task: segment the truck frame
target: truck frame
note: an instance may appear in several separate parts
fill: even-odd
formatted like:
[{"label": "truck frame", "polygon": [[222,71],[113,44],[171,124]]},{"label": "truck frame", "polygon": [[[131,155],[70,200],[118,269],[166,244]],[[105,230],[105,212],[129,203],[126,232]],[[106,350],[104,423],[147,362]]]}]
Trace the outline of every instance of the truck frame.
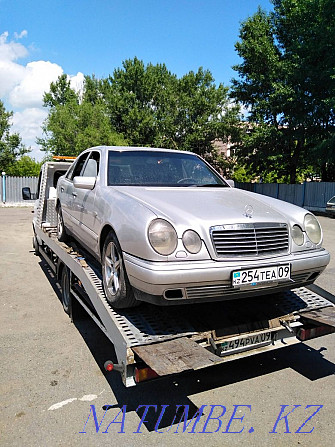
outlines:
[{"label": "truck frame", "polygon": [[73,318],[77,303],[84,309],[114,345],[117,362],[107,360],[104,366],[107,371],[115,370],[121,373],[122,380],[125,386],[133,386],[143,381],[163,376],[200,369],[287,346],[330,333],[335,331],[335,297],[316,286],[303,287],[286,292],[251,298],[193,305],[174,306],[161,308],[147,303],[135,308],[119,310],[112,308],[107,301],[103,290],[100,265],[78,244],[59,242],[57,236],[56,198],[53,189],[58,176],[69,167],[70,163],[65,161],[46,163],[42,166],[34,212],[33,231],[33,245],[36,253],[47,262],[61,286],[61,297],[64,310]]}]

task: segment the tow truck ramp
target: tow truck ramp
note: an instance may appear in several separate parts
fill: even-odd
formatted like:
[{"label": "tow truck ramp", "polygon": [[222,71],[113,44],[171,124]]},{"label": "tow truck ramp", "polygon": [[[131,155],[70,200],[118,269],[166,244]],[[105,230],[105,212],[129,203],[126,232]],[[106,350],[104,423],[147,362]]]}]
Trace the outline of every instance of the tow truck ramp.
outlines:
[{"label": "tow truck ramp", "polygon": [[144,303],[140,307],[124,310],[115,310],[108,304],[103,289],[99,267],[83,251],[60,242],[56,239],[56,228],[45,223],[35,229],[39,243],[38,252],[47,262],[62,283],[63,305],[71,316],[71,300],[77,300],[111,341],[114,346],[118,364],[107,361],[105,365],[106,369],[120,371],[125,386],[132,386],[144,380],[191,370],[195,370],[263,352],[287,346],[335,331],[335,307],[333,302],[320,294],[317,288],[300,288],[279,294],[221,302],[191,305],[159,307]]}]

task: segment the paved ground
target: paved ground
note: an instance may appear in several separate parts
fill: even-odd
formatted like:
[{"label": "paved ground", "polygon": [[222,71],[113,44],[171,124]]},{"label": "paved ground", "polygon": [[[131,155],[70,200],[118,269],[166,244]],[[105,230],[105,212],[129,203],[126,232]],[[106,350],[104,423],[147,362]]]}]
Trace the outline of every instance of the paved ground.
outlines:
[{"label": "paved ground", "polygon": [[[163,379],[134,388],[124,388],[117,373],[106,376],[102,370],[103,361],[114,353],[112,346],[90,320],[80,320],[72,324],[62,309],[56,284],[42,261],[33,254],[31,247],[31,209],[0,208],[0,350],[1,373],[0,384],[0,446],[83,446],[116,444],[120,446],[150,445],[235,446],[333,446],[335,437],[334,428],[335,336],[331,335],[303,344],[169,379]],[[317,284],[335,295],[334,277],[335,271],[335,220],[320,217],[325,233],[325,246],[334,253],[332,263]],[[193,414],[200,408],[203,415],[191,433],[196,417],[183,434],[182,425],[174,424],[169,431],[178,404]],[[141,424],[142,412],[135,410],[141,405],[157,405],[149,408],[145,423]],[[154,432],[162,408],[166,410],[157,430],[162,433]],[[303,426],[304,421],[318,409],[318,413]],[[225,411],[220,419],[207,419],[212,410],[212,418],[219,417]],[[294,408],[294,412],[278,420]]]}]

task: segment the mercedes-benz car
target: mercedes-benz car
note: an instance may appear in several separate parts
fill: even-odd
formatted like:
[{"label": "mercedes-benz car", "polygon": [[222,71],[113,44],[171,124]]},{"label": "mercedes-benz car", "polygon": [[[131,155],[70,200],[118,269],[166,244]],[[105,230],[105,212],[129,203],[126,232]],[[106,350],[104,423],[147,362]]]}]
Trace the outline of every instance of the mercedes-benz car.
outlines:
[{"label": "mercedes-benz car", "polygon": [[103,285],[107,299],[114,308],[132,307],[144,301],[160,305],[205,302],[219,300],[227,300],[277,292],[312,283],[329,263],[329,254],[322,246],[322,230],[316,217],[306,210],[285,202],[234,188],[205,161],[194,153],[164,149],[98,146],[82,152],[67,172],[57,183],[58,238],[62,241],[71,235],[101,263]]}]

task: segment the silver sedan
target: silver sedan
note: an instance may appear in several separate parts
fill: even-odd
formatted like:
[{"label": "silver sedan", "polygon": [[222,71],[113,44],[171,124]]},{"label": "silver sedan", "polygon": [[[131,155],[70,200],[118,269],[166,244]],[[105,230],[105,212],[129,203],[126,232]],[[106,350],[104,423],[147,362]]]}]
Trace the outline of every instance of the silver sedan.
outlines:
[{"label": "silver sedan", "polygon": [[57,185],[58,238],[64,241],[70,234],[101,262],[104,288],[107,299],[113,307],[120,308],[135,306],[142,300],[157,304],[180,304],[240,298],[280,291],[312,283],[329,263],[329,254],[322,246],[322,230],[315,216],[306,210],[282,201],[233,188],[205,161],[193,153],[163,149],[99,146],[83,151]]}]

